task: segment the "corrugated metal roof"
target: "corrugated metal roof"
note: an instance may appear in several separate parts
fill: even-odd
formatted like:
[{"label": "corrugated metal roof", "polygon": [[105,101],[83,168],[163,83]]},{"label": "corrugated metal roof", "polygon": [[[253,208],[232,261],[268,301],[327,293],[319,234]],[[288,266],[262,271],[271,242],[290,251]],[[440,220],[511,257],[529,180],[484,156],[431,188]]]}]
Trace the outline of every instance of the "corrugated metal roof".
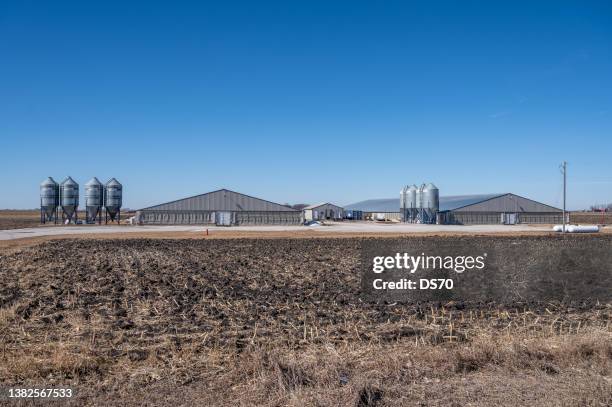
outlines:
[{"label": "corrugated metal roof", "polygon": [[327,204],[326,202],[322,202],[317,204],[307,206],[302,209],[306,210],[313,209]]},{"label": "corrugated metal roof", "polygon": [[505,195],[507,193],[499,193],[497,194],[484,194],[470,195],[448,196],[444,196],[439,198],[439,211],[446,211],[453,210],[478,203],[498,197]]},{"label": "corrugated metal roof", "polygon": [[247,195],[225,189],[215,191],[177,200],[145,208],[140,210],[171,211],[261,211],[284,212],[299,212],[290,207]]},{"label": "corrugated metal roof", "polygon": [[337,205],[327,202],[324,202],[308,206],[302,209],[306,210],[314,209],[316,208],[327,205],[333,206],[338,208],[342,208],[341,206]]},{"label": "corrugated metal roof", "polygon": [[[506,194],[479,194],[477,195],[443,196],[439,197],[439,211],[443,211],[454,210],[466,206],[481,202],[501,196]],[[366,212],[400,212],[400,203],[399,198],[394,198],[390,199],[375,199],[367,200],[344,206],[348,210],[358,210]]]},{"label": "corrugated metal roof", "polygon": [[400,205],[399,198],[394,198],[390,199],[375,199],[367,200],[344,206],[346,210],[356,210],[366,212],[399,212]]},{"label": "corrugated metal roof", "polygon": [[510,193],[490,197],[486,199],[473,202],[469,201],[467,202],[459,200],[458,204],[453,205],[452,210],[458,212],[462,211],[489,212],[516,212],[539,213],[561,212],[562,210],[549,205]]}]

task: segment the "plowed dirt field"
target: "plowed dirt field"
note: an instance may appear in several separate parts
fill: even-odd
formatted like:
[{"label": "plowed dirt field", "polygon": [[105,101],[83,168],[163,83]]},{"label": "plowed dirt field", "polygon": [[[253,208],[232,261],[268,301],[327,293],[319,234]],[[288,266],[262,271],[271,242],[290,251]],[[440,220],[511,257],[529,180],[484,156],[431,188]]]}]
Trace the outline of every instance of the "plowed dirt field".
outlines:
[{"label": "plowed dirt field", "polygon": [[261,239],[121,239],[64,239],[0,251],[0,386],[18,385],[25,386],[73,385],[77,390],[73,405],[146,404],[205,405],[531,405],[610,405],[612,401],[612,305],[593,302],[577,304],[519,303],[506,307],[493,303],[467,304],[376,304],[360,302],[358,261],[362,239],[357,238]]}]

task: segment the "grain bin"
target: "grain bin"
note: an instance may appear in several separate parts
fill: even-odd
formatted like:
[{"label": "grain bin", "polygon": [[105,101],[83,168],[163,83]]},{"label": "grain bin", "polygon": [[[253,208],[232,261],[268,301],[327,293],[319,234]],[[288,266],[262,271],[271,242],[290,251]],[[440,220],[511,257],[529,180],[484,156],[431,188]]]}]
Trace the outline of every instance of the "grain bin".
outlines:
[{"label": "grain bin", "polygon": [[62,211],[62,219],[63,223],[69,223],[73,221],[76,223],[78,219],[79,193],[79,186],[69,175],[60,185],[60,203]]},{"label": "grain bin", "polygon": [[423,184],[415,190],[415,208],[419,210],[423,208],[423,197],[422,199],[423,193],[423,189],[425,188],[425,184]]},{"label": "grain bin", "polygon": [[106,212],[106,217],[105,221],[107,224],[110,217],[111,222],[117,220],[118,223],[120,223],[120,211],[122,204],[122,184],[118,182],[114,177],[107,182],[105,186],[104,197],[104,204]]},{"label": "grain bin", "polygon": [[439,190],[433,183],[429,183],[423,187],[422,192],[422,203],[423,211],[424,215],[422,219],[423,223],[435,223],[437,213],[439,209]]},{"label": "grain bin", "polygon": [[41,219],[41,223],[45,223],[48,221],[53,221],[57,224],[57,210],[59,206],[59,184],[51,177],[49,177],[40,184],[40,201]]},{"label": "grain bin", "polygon": [[417,194],[418,188],[414,185],[409,186],[406,192],[405,204],[408,214],[408,222],[414,222],[417,216],[417,210],[416,212],[417,204]]},{"label": "grain bin", "polygon": [[401,220],[405,222],[406,220],[407,222],[406,209],[406,194],[408,186],[404,186],[400,191],[400,208]]},{"label": "grain bin", "polygon": [[86,222],[89,223],[101,222],[102,207],[104,206],[104,185],[95,177],[94,177],[85,184],[85,196],[86,218]]}]

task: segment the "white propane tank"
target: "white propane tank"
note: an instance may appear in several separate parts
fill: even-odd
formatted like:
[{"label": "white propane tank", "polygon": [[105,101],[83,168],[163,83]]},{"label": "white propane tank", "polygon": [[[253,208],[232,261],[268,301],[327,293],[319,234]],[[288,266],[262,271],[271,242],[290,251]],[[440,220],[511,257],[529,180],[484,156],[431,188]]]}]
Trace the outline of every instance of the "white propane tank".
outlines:
[{"label": "white propane tank", "polygon": [[599,232],[599,226],[595,225],[571,225],[567,227],[567,231],[571,233],[595,233]]},{"label": "white propane tank", "polygon": [[[564,230],[568,233],[595,233],[599,232],[599,226],[595,225],[566,225]],[[563,225],[556,225],[552,228],[554,232],[563,232]]]}]

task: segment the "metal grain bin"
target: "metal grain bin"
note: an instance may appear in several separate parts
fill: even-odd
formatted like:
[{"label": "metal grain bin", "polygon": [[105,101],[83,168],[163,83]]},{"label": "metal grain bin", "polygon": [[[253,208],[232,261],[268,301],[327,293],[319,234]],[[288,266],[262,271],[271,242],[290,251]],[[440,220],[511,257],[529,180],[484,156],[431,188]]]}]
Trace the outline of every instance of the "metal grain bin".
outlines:
[{"label": "metal grain bin", "polygon": [[63,218],[70,220],[75,216],[79,205],[79,186],[69,175],[60,185],[60,203],[62,210],[63,214]]},{"label": "metal grain bin", "polygon": [[85,195],[86,217],[86,222],[95,221],[96,219],[100,220],[101,210],[104,204],[104,187],[102,183],[95,177],[94,177],[85,184]]},{"label": "metal grain bin", "polygon": [[407,186],[404,186],[400,191],[400,207],[401,221],[406,221],[406,211],[405,207],[406,203],[406,194]]},{"label": "metal grain bin", "polygon": [[55,219],[56,211],[59,205],[59,184],[51,177],[50,176],[40,184],[40,196],[41,204],[40,202],[41,212],[41,220],[43,223],[49,220]]},{"label": "metal grain bin", "polygon": [[122,184],[118,182],[114,177],[107,182],[105,186],[104,201],[104,205],[108,214],[113,221],[116,215],[118,214],[122,205]]},{"label": "metal grain bin", "polygon": [[410,186],[409,186],[406,192],[406,208],[413,209],[417,207],[417,193],[418,189],[416,185],[412,185]]},{"label": "metal grain bin", "polygon": [[423,184],[418,188],[416,189],[415,194],[415,208],[419,209],[423,208],[423,189],[425,188],[425,184]]},{"label": "metal grain bin", "polygon": [[423,207],[435,213],[438,212],[439,206],[439,191],[437,187],[433,183],[429,183],[424,187],[422,195],[423,199]]},{"label": "metal grain bin", "polygon": [[408,187],[406,186],[404,186],[400,191],[400,210],[403,210],[405,207],[406,209],[406,192]]},{"label": "metal grain bin", "polygon": [[408,217],[407,221],[413,222],[417,216],[417,194],[418,188],[414,185],[409,186],[406,192],[405,202],[406,208],[407,214],[408,212]]},{"label": "metal grain bin", "polygon": [[436,215],[438,211],[439,207],[439,189],[432,183],[428,183],[430,184],[425,185],[422,191],[423,208],[422,211],[423,215],[421,220],[425,223],[436,223]]}]

